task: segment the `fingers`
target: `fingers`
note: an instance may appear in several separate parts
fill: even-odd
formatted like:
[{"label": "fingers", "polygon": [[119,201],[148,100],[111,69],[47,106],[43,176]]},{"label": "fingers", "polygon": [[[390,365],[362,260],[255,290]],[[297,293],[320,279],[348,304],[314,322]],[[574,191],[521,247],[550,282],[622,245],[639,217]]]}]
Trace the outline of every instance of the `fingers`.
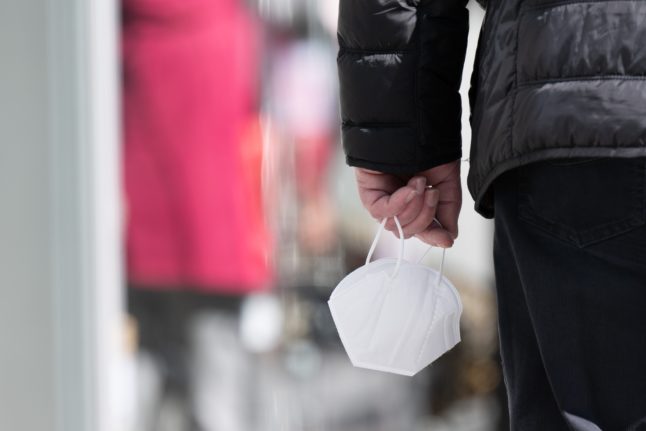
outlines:
[{"label": "fingers", "polygon": [[449,248],[453,245],[454,241],[453,235],[443,228],[440,224],[436,218],[429,227],[423,231],[415,235],[415,237],[428,244],[435,247]]},{"label": "fingers", "polygon": [[458,235],[458,218],[461,206],[461,194],[459,189],[456,196],[455,192],[451,192],[444,190],[448,194],[448,198],[444,200],[440,190],[440,199],[437,206],[437,210],[435,216],[440,223],[433,222],[427,229],[415,235],[419,239],[431,245],[446,248],[451,247]]},{"label": "fingers", "polygon": [[[420,212],[424,207],[425,179],[420,177],[418,177],[410,180],[407,186],[415,188],[415,193],[410,201],[405,206],[402,211],[395,215],[397,216],[400,223],[403,227],[407,225],[417,218]],[[394,232],[398,231],[393,218],[389,218],[385,226],[387,230]]]},{"label": "fingers", "polygon": [[355,168],[355,175],[358,188],[360,192],[367,191],[371,191],[382,192],[390,194],[405,184],[405,183],[393,175],[385,174],[385,173],[359,168]]},{"label": "fingers", "polygon": [[450,233],[453,239],[457,238],[458,234],[458,219],[461,208],[462,199],[461,196],[461,189],[459,183],[451,187],[445,187],[440,190],[440,199],[437,210],[436,217],[441,224],[443,229],[449,233]]},{"label": "fingers", "polygon": [[[402,226],[405,238],[416,236],[426,243],[442,247],[451,247],[458,233],[458,217],[461,206],[461,188],[458,163],[434,168],[412,178],[406,183],[400,178],[394,175],[359,168],[355,169],[360,198],[363,204],[372,216],[378,220],[387,219],[386,228],[399,236],[393,217],[397,216]],[[435,217],[440,221],[441,227],[432,223]],[[434,185],[432,189],[426,189],[427,182]]]},{"label": "fingers", "polygon": [[441,226],[437,223],[433,223],[427,228],[421,232],[417,233],[415,236],[424,242],[437,247],[448,248],[452,246],[458,234],[458,217],[461,205],[461,200],[454,200],[444,201],[440,200],[437,206],[437,211],[435,215]]},{"label": "fingers", "polygon": [[[411,179],[407,185],[400,187],[393,192],[383,188],[382,189],[360,188],[360,197],[364,205],[373,217],[379,220],[390,217],[399,216],[406,210],[410,211],[404,215],[407,218],[414,218],[416,214],[420,211],[422,206],[421,199],[423,192],[425,183],[425,179],[421,177],[417,177]],[[380,183],[378,187],[384,187],[384,183]]]},{"label": "fingers", "polygon": [[409,238],[414,235],[422,232],[428,228],[432,224],[435,217],[437,207],[440,196],[439,191],[434,189],[427,189],[424,194],[423,207],[415,219],[403,227],[403,231],[405,238]]},{"label": "fingers", "polygon": [[[431,229],[422,236],[434,240],[439,241],[448,246],[450,241],[442,241],[448,236],[439,232],[443,229],[453,241],[458,236],[458,218],[462,202],[462,198],[460,172],[460,161],[455,161],[432,168],[422,173],[430,184],[440,192],[440,198],[437,209],[436,217],[442,226],[432,226]],[[431,230],[436,232],[430,233]]]},{"label": "fingers", "polygon": [[380,214],[375,213],[374,209],[375,203],[388,196],[394,192],[404,184],[394,176],[378,172],[360,168],[355,168],[355,175],[360,199],[363,205],[370,213],[374,217],[378,219]]},{"label": "fingers", "polygon": [[450,248],[454,244],[454,240],[451,233],[439,227],[433,226],[420,233],[416,234],[415,237],[428,244],[434,246],[444,248]]}]

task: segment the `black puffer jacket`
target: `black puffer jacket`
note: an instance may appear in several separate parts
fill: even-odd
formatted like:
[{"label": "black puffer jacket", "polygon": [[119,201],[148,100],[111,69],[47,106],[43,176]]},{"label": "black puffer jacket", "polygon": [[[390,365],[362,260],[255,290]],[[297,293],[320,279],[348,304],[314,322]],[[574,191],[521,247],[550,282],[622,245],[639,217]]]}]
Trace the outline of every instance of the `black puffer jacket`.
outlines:
[{"label": "black puffer jacket", "polygon": [[[468,183],[478,211],[489,218],[493,215],[490,183],[503,172],[523,164],[548,158],[591,157],[627,157],[646,156],[646,0],[490,0],[480,37],[471,91],[473,138]],[[468,18],[464,0],[341,0],[338,34],[340,47],[338,62],[341,88],[342,136],[348,164],[394,173],[414,173],[460,157],[460,101],[458,93],[467,34]]]}]

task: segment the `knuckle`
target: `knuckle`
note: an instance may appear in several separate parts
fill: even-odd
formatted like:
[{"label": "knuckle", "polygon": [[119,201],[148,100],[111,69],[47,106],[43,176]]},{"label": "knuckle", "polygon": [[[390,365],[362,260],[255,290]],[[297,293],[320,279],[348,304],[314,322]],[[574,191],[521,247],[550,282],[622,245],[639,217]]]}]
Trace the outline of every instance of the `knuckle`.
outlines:
[{"label": "knuckle", "polygon": [[379,205],[373,205],[368,208],[370,213],[373,218],[379,219],[383,218],[384,214],[384,209]]}]

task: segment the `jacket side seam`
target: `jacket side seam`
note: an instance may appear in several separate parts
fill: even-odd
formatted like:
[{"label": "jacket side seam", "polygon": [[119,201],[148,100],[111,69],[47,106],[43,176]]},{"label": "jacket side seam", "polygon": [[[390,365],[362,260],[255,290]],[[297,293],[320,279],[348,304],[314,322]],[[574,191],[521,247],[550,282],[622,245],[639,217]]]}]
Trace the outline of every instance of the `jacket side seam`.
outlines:
[{"label": "jacket side seam", "polygon": [[523,12],[529,12],[541,10],[550,9],[572,5],[579,4],[595,4],[618,3],[639,3],[639,1],[631,0],[573,0],[567,1],[556,1],[548,3],[536,5],[527,6],[523,7]]},{"label": "jacket side seam", "polygon": [[518,18],[516,24],[514,47],[514,57],[513,64],[514,68],[512,92],[511,100],[510,115],[508,130],[509,137],[508,139],[510,147],[510,153],[513,156],[517,156],[515,149],[513,132],[514,130],[515,118],[516,100],[518,92],[518,52],[521,26],[520,25],[521,20],[520,17],[521,14],[519,10],[517,14]]},{"label": "jacket side seam", "polygon": [[592,75],[590,76],[577,76],[571,77],[553,78],[534,80],[526,81],[517,85],[518,88],[527,87],[540,86],[546,84],[564,82],[606,81],[615,80],[638,81],[646,81],[646,75]]}]

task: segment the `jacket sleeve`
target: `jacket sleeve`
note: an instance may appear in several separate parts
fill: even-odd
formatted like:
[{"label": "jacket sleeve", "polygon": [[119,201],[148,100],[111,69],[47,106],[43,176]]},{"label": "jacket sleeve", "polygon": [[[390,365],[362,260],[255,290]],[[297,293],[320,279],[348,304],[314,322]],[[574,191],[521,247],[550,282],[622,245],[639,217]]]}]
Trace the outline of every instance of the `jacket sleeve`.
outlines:
[{"label": "jacket sleeve", "polygon": [[337,33],[339,45],[337,61],[340,83],[340,96],[343,146],[348,164],[384,172],[405,174],[417,172],[461,158],[461,100],[459,92],[468,33],[468,21],[467,0],[341,0]]}]

